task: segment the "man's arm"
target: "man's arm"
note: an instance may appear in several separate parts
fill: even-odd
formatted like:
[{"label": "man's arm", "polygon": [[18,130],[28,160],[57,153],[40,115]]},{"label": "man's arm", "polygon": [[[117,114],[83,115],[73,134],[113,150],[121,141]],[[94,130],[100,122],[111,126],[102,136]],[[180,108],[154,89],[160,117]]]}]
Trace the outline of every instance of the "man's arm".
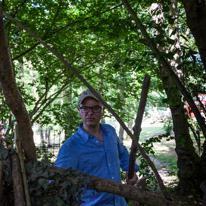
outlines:
[{"label": "man's arm", "polygon": [[[119,139],[117,136],[118,142],[119,155],[120,161],[120,165],[123,171],[128,171],[129,169],[129,154],[127,149]],[[135,171],[137,172],[139,169],[139,167],[136,163],[135,165]]]},{"label": "man's arm", "polygon": [[130,180],[128,177],[129,163],[129,154],[127,149],[119,139],[118,137],[119,154],[120,160],[120,165],[123,170],[126,171],[126,178],[127,184],[132,185],[133,185],[137,182],[138,178],[136,173],[139,169],[139,167],[136,163],[135,166],[135,171],[133,176]]}]

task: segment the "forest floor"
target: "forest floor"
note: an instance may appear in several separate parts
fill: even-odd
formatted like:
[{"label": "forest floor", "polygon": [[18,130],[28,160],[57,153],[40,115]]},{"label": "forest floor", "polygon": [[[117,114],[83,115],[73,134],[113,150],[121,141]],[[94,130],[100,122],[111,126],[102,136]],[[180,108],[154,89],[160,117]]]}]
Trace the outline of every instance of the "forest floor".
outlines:
[{"label": "forest floor", "polygon": [[[152,145],[154,145],[153,150],[154,148],[155,155],[150,155],[150,159],[152,160],[156,167],[163,181],[163,182],[172,198],[175,204],[175,205],[182,206],[203,206],[201,198],[197,197],[192,196],[194,195],[183,196],[177,193],[175,187],[176,189],[178,184],[177,169],[177,156],[175,150],[175,142],[176,141],[172,140],[167,141],[167,140],[163,138],[160,142],[156,142]],[[147,139],[161,135],[165,133],[162,123],[157,123],[159,122],[154,123],[148,120],[147,121],[143,121],[142,126],[142,130],[140,136],[140,142],[144,142]],[[124,140],[124,145],[129,149],[131,146],[131,139],[128,139]]]}]

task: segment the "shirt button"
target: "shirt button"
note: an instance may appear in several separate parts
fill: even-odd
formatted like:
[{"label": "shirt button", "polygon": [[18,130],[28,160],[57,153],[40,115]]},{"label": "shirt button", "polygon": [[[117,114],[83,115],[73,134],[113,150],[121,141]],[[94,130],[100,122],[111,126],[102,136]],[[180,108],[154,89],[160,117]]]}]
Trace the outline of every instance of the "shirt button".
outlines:
[{"label": "shirt button", "polygon": [[108,163],[109,166],[112,164]]},{"label": "shirt button", "polygon": [[98,140],[96,140],[96,143],[98,143]]},{"label": "shirt button", "polygon": [[114,179],[114,177],[111,178]]}]

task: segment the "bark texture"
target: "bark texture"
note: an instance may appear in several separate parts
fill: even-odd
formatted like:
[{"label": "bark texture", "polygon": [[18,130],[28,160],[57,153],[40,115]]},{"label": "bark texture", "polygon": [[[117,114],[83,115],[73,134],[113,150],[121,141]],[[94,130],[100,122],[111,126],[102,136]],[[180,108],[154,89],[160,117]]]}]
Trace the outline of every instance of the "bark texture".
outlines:
[{"label": "bark texture", "polygon": [[175,150],[178,158],[177,162],[178,170],[179,184],[179,188],[183,194],[187,194],[192,192],[192,190],[198,190],[200,184],[202,180],[202,176],[200,168],[200,159],[198,155],[197,155],[193,146],[193,143],[190,137],[189,130],[188,131],[189,126],[186,117],[185,112],[184,105],[181,99],[181,96],[179,92],[171,79],[167,74],[164,69],[161,69],[161,74],[164,88],[166,92],[168,99],[170,103],[170,108],[172,115],[176,146]]},{"label": "bark texture", "polygon": [[24,193],[22,180],[21,169],[18,157],[15,153],[13,156],[12,154],[12,172],[13,186],[14,194],[15,206],[20,206],[24,205]]},{"label": "bark texture", "polygon": [[[165,199],[163,196],[153,194],[143,190],[137,188],[133,186],[129,185],[122,184],[111,180],[105,179],[98,177],[86,174],[83,176],[90,179],[92,183],[92,188],[90,189],[93,189],[99,192],[105,192],[110,193],[124,197],[131,200],[137,201],[140,205],[149,206],[174,206],[174,203]],[[62,168],[53,167],[51,168],[47,168],[51,171],[57,171],[61,174],[62,173],[63,174],[65,170]],[[72,181],[70,176],[66,176],[69,181]],[[76,182],[80,181],[77,179],[75,179]]]},{"label": "bark texture", "polygon": [[205,69],[206,71],[206,43],[205,45],[206,39],[206,1],[204,0],[182,0],[185,10],[187,18],[187,23],[191,31],[194,36],[196,43],[197,46],[200,53],[201,58]]},{"label": "bark texture", "polygon": [[151,205],[157,206],[155,205],[162,206],[170,206],[175,205],[170,201],[166,200],[164,197],[152,194],[143,190],[141,190],[129,185],[125,185],[109,180],[105,180],[105,179],[92,176],[89,175],[89,176],[92,180],[93,186],[95,190],[103,192],[106,192],[122,196],[128,199],[134,200],[138,202],[141,205],[148,205],[153,206]]},{"label": "bark texture", "polygon": [[29,116],[24,104],[23,100],[19,91],[16,84],[15,79],[9,48],[5,30],[4,26],[2,9],[0,6],[0,62],[0,81],[6,101],[7,104],[11,110],[15,117],[18,125],[22,145],[25,152],[26,159],[29,161],[34,160],[36,160],[36,150],[33,139],[33,132],[32,130]]}]

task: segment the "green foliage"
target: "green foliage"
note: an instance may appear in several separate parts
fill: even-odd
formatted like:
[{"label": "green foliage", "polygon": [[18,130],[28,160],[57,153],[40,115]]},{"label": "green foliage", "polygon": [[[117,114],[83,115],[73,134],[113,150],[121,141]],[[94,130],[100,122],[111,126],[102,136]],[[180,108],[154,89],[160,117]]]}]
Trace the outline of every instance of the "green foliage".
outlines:
[{"label": "green foliage", "polygon": [[[146,179],[146,185],[147,185],[146,189],[149,191],[153,191],[157,189],[158,187],[158,183],[156,179],[156,178],[151,170],[151,169],[146,160],[142,157],[140,153],[138,151],[137,156],[137,158],[139,162],[139,166],[140,170],[139,169],[140,176],[144,176]],[[166,138],[166,141],[168,141],[174,138],[168,134],[163,134],[165,135],[160,135],[156,137],[151,137],[153,138],[148,139],[144,142],[141,145],[146,153],[150,156],[154,156],[155,154],[155,152],[153,148],[154,146],[153,144],[157,142],[162,142],[160,141],[164,138]]]},{"label": "green foliage", "polygon": [[45,146],[43,146],[39,148],[38,146],[36,153],[37,155],[37,158],[40,162],[53,163],[53,160],[55,156],[53,153],[48,151],[49,148]]},{"label": "green foliage", "polygon": [[169,117],[165,120],[163,120],[164,126],[163,124],[164,129],[167,134],[171,134],[173,128],[173,124],[172,119],[173,118]]},{"label": "green foliage", "polygon": [[[143,46],[138,42],[141,37],[137,32],[136,27],[131,21],[130,17],[121,7],[119,2],[109,1],[71,1],[69,5],[64,1],[57,2],[49,1],[20,2],[16,0],[15,3],[9,1],[3,5],[4,11],[10,14],[15,13],[15,18],[28,27],[38,35],[50,45],[58,52],[80,72],[94,88],[101,91],[104,98],[120,116],[126,122],[134,118],[139,99],[141,86],[145,74],[150,74],[154,80],[150,87],[160,90],[160,82],[156,75],[157,65],[155,65],[147,47]],[[20,29],[6,19],[5,22],[12,55],[17,83],[27,108],[31,117],[32,123],[36,122],[43,126],[53,127],[58,125],[65,131],[66,136],[70,136],[75,130],[79,123],[78,114],[76,109],[77,97],[83,87],[82,83],[55,58],[25,32]],[[149,20],[145,12],[142,19]],[[154,68],[149,69],[152,63]],[[70,98],[65,98],[66,95],[72,97]],[[107,112],[105,116],[111,116]]]}]

